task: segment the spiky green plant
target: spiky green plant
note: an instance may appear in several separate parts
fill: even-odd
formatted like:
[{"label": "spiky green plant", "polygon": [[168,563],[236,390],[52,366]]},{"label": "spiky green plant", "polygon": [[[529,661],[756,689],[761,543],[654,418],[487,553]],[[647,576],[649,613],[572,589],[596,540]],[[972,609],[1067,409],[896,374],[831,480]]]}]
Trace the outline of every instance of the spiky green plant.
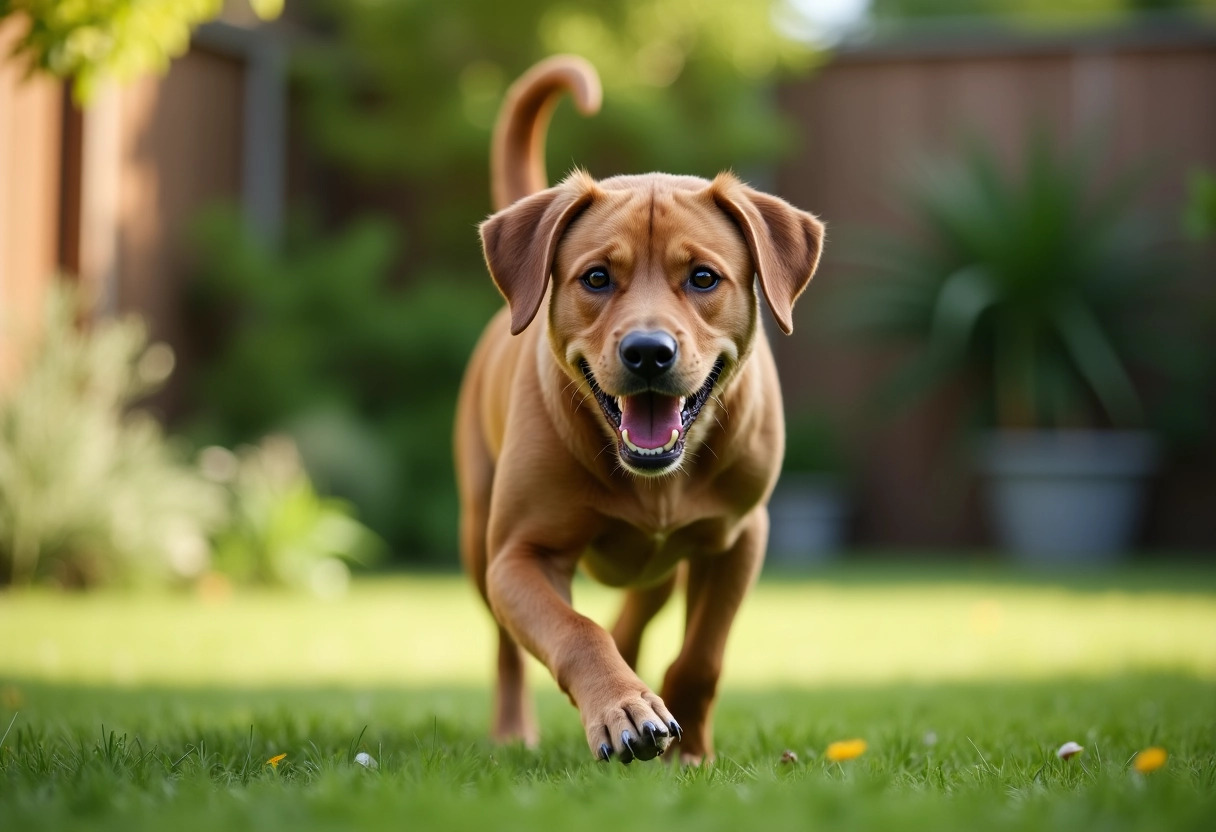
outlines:
[{"label": "spiky green plant", "polygon": [[970,382],[984,422],[1007,429],[1102,425],[1141,426],[1145,409],[1128,363],[1153,351],[1145,346],[1146,300],[1172,273],[1152,227],[1135,213],[1136,176],[1099,177],[1093,148],[1057,150],[1043,134],[1028,142],[1022,164],[1006,168],[989,149],[975,143],[956,164],[934,168],[910,188],[909,207],[918,227],[906,236],[871,240],[870,272],[859,275],[840,312],[847,328],[881,340],[898,340],[915,345],[911,359],[894,374],[885,390],[887,404],[962,377]]}]

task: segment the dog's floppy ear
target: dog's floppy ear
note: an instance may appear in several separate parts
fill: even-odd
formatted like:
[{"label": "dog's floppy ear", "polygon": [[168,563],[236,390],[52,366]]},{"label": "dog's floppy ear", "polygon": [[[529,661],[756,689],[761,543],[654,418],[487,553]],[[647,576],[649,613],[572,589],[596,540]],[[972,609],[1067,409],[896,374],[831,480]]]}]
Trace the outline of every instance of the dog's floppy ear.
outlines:
[{"label": "dog's floppy ear", "polygon": [[781,330],[788,335],[792,330],[792,310],[794,302],[806,287],[815,272],[821,252],[825,225],[812,214],[796,209],[780,198],[759,192],[745,185],[730,173],[723,173],[716,178],[710,188],[714,200],[741,228],[754,262],[763,293]]},{"label": "dog's floppy ear", "polygon": [[480,231],[484,254],[491,276],[508,303],[511,317],[511,332],[514,336],[524,330],[535,317],[546,292],[560,237],[568,225],[589,203],[597,191],[593,180],[585,173],[575,172],[559,185],[523,198],[493,215],[481,224]]}]

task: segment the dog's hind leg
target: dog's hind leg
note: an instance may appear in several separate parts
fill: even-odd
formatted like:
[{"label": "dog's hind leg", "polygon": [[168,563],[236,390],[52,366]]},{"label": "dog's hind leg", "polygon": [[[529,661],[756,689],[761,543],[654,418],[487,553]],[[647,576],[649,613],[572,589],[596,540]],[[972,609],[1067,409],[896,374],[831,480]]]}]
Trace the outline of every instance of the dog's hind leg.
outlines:
[{"label": "dog's hind leg", "polygon": [[[506,629],[498,625],[497,676],[492,729],[492,738],[499,742],[523,741],[527,746],[535,746],[539,737],[526,685],[523,651]],[[485,570],[486,565],[485,544],[486,517],[485,504],[475,500],[464,506],[461,525],[462,553],[466,569],[474,579],[483,598],[487,600]]]},{"label": "dog's hind leg", "polygon": [[652,586],[640,588],[631,588],[626,591],[622,608],[611,632],[618,650],[630,667],[636,671],[642,636],[647,625],[666,603],[672,594],[677,578],[677,571],[673,571],[669,576],[659,583]]},{"label": "dog's hind leg", "polygon": [[496,742],[521,741],[529,747],[534,747],[539,739],[533,708],[526,684],[523,650],[501,625],[498,629],[499,638],[497,664],[497,678],[492,736]]},{"label": "dog's hind leg", "polygon": [[[492,730],[493,740],[500,742],[522,741],[530,747],[538,742],[538,731],[526,685],[524,653],[505,628],[498,626],[497,675]],[[462,552],[466,568],[472,576],[483,598],[487,600],[485,572],[485,512],[480,503],[466,505],[462,517]]]},{"label": "dog's hind leg", "polygon": [[768,535],[768,514],[763,506],[755,509],[745,521],[743,532],[729,551],[691,559],[688,564],[686,631],[682,650],[667,672],[661,695],[684,729],[678,745],[681,762],[696,763],[713,760],[713,709],[729,630],[742,601],[760,572]]},{"label": "dog's hind leg", "polygon": [[[455,440],[455,451],[460,497],[460,547],[463,566],[476,585],[483,599],[489,605],[486,580],[487,554],[486,536],[495,465],[481,435],[476,413],[476,384],[466,383],[458,405]],[[493,715],[492,738],[500,742],[522,741],[529,747],[538,742],[538,731],[526,685],[523,651],[506,630],[498,625],[497,680]],[[480,363],[471,368],[471,374],[480,372]]]}]

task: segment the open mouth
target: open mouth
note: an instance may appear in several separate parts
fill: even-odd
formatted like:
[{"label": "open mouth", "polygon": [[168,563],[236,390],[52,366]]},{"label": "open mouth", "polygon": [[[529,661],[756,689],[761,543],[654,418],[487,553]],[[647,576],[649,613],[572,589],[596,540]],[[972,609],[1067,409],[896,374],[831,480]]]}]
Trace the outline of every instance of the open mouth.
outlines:
[{"label": "open mouth", "polygon": [[701,388],[689,396],[674,396],[654,391],[647,391],[618,397],[609,395],[600,388],[586,360],[580,361],[580,368],[604,414],[617,433],[619,456],[632,468],[658,471],[673,465],[682,455],[688,433],[711,394],[724,365],[719,357]]}]

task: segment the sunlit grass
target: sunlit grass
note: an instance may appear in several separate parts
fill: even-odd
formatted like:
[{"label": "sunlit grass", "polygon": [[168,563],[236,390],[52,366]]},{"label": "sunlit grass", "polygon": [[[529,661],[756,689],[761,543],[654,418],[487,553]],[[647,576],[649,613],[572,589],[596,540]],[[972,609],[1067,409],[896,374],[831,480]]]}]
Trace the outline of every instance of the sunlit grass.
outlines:
[{"label": "sunlit grass", "polygon": [[[884,577],[880,571],[864,579],[846,569],[817,578],[762,581],[746,603],[731,637],[724,684],[736,688],[1010,678],[1082,677],[1154,670],[1176,671],[1216,680],[1216,587],[1206,573],[1180,573],[1171,587],[1153,573],[1155,588],[1142,589],[1137,573],[1063,580],[1012,580],[1009,573],[991,570],[969,578],[931,569],[925,576]],[[0,676],[78,683],[140,685],[278,686],[300,684],[375,686],[489,685],[494,638],[488,614],[470,586],[458,576],[407,576],[356,582],[348,596],[328,602],[286,593],[76,596],[43,592],[0,597]],[[657,681],[680,642],[682,607],[672,602],[656,621],[643,649],[642,676]],[[600,621],[611,621],[618,594],[585,581],[576,587],[576,605]],[[538,666],[532,676],[541,687],[552,684]]]},{"label": "sunlit grass", "polygon": [[[1112,830],[1205,829],[1216,812],[1216,579],[1212,571],[1150,568],[1084,576],[1026,576],[999,570],[845,568],[804,577],[761,581],[734,633],[717,719],[718,762],[704,768],[592,762],[575,712],[543,673],[534,673],[543,741],[535,751],[489,743],[492,627],[474,592],[459,578],[406,576],[358,581],[347,597],[327,603],[284,593],[74,596],[44,592],[0,596],[0,829],[210,830],[215,829],[612,829],[642,823],[677,830],[823,829]],[[656,681],[678,642],[680,609],[666,610],[645,650],[644,675]],[[615,610],[614,593],[580,583],[575,603],[603,621]],[[1155,745],[1169,754],[1160,769],[1137,774],[1134,755]],[[1071,739],[1086,750],[1066,763],[1054,751]],[[374,772],[354,761],[359,751],[375,757]]]},{"label": "sunlit grass", "polygon": [[[539,697],[545,736],[538,751],[489,744],[487,692],[474,689],[129,689],[21,684],[25,703],[0,752],[0,827],[13,830],[320,829],[619,829],[622,815],[644,816],[650,824],[678,830],[823,829],[998,830],[1201,830],[1216,808],[1216,685],[1182,676],[1152,675],[1102,679],[726,692],[717,718],[719,761],[703,769],[682,769],[658,763],[625,766],[592,762],[570,706],[556,693]],[[1164,768],[1143,776],[1132,770],[1135,752],[1152,744],[1171,754]],[[853,736],[867,741],[863,755],[840,764],[827,760],[830,743]],[[1055,758],[1054,749],[1067,738],[1079,741],[1087,750],[1070,763]],[[353,759],[362,750],[378,760],[378,770],[368,772]]]}]

